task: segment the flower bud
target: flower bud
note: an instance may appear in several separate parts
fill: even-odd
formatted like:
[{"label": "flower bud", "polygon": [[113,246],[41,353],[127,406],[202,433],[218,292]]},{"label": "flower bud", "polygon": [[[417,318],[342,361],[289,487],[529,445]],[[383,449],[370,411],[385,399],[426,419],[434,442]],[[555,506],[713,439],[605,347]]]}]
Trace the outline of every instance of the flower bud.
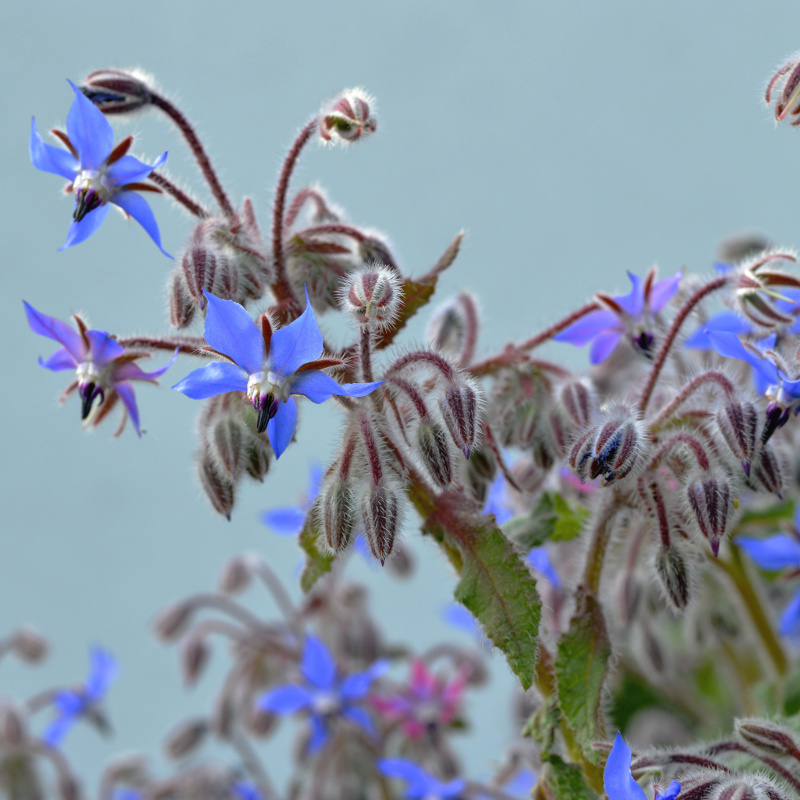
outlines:
[{"label": "flower bud", "polygon": [[757,488],[765,490],[774,494],[781,500],[784,483],[784,472],[782,460],[770,445],[764,444],[759,448],[756,459],[751,469],[751,481]]},{"label": "flower bud", "polygon": [[733,454],[741,463],[746,475],[749,476],[758,441],[759,418],[758,411],[752,403],[730,403],[721,410],[717,412],[716,421],[723,438]]},{"label": "flower bud", "polygon": [[416,446],[415,451],[430,476],[439,487],[443,488],[449,485],[453,478],[453,466],[450,446],[444,427],[428,418],[420,421],[416,431]]},{"label": "flower bud", "polygon": [[452,383],[446,391],[444,397],[439,400],[439,409],[445,424],[455,444],[464,454],[468,458],[478,439],[480,420],[480,402],[478,393],[471,382],[462,377],[461,383]]},{"label": "flower bud", "polygon": [[4,702],[0,707],[0,740],[2,742],[4,750],[18,750],[23,746],[27,737],[27,731],[24,717],[20,709],[9,703]]},{"label": "flower bud", "polygon": [[590,428],[577,439],[570,452],[568,462],[574,473],[586,484],[602,475],[602,485],[606,486],[627,476],[633,469],[644,446],[644,425],[632,414],[621,409],[611,415],[608,421]]},{"label": "flower bud", "polygon": [[324,533],[328,545],[332,551],[339,552],[345,549],[350,543],[352,539],[355,525],[355,513],[353,492],[349,483],[337,474],[331,478],[323,481],[318,504],[319,521]]},{"label": "flower bud", "polygon": [[375,100],[360,87],[346,90],[327,105],[320,115],[319,132],[323,140],[327,142],[351,143],[376,131],[377,124],[375,117],[371,115],[371,106]]},{"label": "flower bud", "polygon": [[244,455],[244,465],[247,472],[254,479],[262,482],[268,472],[273,452],[266,435],[257,433],[252,427],[246,427],[247,434],[245,438]]},{"label": "flower bud", "polygon": [[496,458],[489,447],[479,447],[471,451],[466,470],[466,478],[472,494],[481,505],[485,502],[489,487],[494,479],[497,469]]},{"label": "flower bud", "polygon": [[674,543],[668,546],[661,546],[656,555],[655,561],[656,575],[666,598],[675,613],[681,613],[686,610],[691,598],[691,578],[689,561],[681,550]]},{"label": "flower bud", "polygon": [[[713,800],[790,800],[787,795],[768,779],[760,775],[748,774],[741,774],[723,782],[714,794],[708,796]],[[682,790],[680,797],[683,798],[684,794]]]},{"label": "flower bud", "polygon": [[374,263],[350,273],[345,280],[341,296],[341,307],[353,321],[360,325],[366,325],[375,330],[383,330],[392,327],[400,307],[402,292],[396,273],[382,264]]},{"label": "flower bud", "polygon": [[198,472],[201,485],[208,499],[215,510],[230,520],[235,497],[235,487],[233,482],[227,475],[223,475],[210,456],[207,454],[201,457],[198,466]]},{"label": "flower bud", "polygon": [[770,251],[758,255],[743,263],[739,268],[735,294],[740,310],[755,324],[765,328],[774,328],[781,325],[791,324],[795,318],[777,305],[776,300],[781,299],[780,288],[800,288],[800,279],[784,271],[774,267],[771,262],[781,260],[796,262],[796,257],[792,252]]},{"label": "flower bud", "polygon": [[245,448],[244,444],[247,434],[239,418],[224,416],[215,423],[208,437],[209,451],[216,464],[221,467],[221,471],[235,480],[239,472],[245,457]]},{"label": "flower bud", "polygon": [[358,241],[358,257],[363,264],[370,264],[376,262],[386,266],[396,276],[398,280],[402,280],[402,275],[394,257],[389,248],[388,244],[377,235],[365,232],[364,238]]},{"label": "flower bud", "polygon": [[796,740],[790,729],[766,720],[749,718],[735,720],[735,728],[738,735],[750,745],[764,753],[779,756],[787,756],[800,760],[800,749]]},{"label": "flower bud", "polygon": [[83,93],[105,114],[121,114],[133,112],[151,103],[151,94],[147,84],[147,80],[142,74],[111,69],[94,71],[88,75],[80,88]]},{"label": "flower bud", "polygon": [[226,594],[234,594],[243,591],[250,585],[252,574],[250,567],[248,556],[237,555],[230,558],[224,566],[220,577],[219,586],[219,592]]},{"label": "flower bud", "polygon": [[239,299],[239,272],[232,260],[218,248],[210,245],[205,238],[205,224],[200,224],[201,231],[193,236],[192,243],[181,257],[180,265],[188,292],[202,311],[208,303],[203,290],[223,299]]},{"label": "flower bud", "polygon": [[181,601],[168,607],[158,614],[153,624],[155,634],[157,638],[163,641],[171,641],[181,636],[187,627],[195,607],[190,601]]},{"label": "flower bud", "polygon": [[414,559],[410,550],[402,541],[396,541],[394,545],[392,557],[386,565],[387,569],[395,576],[401,578],[409,577],[414,572]]},{"label": "flower bud", "polygon": [[471,360],[478,334],[478,317],[477,304],[473,294],[462,292],[439,308],[431,320],[427,330],[427,340],[431,347],[453,359],[461,366],[466,366]]},{"label": "flower bud", "polygon": [[14,633],[12,638],[11,647],[18,658],[27,663],[38,663],[47,656],[49,649],[48,641],[40,634],[31,628],[23,627]]},{"label": "flower bud", "polygon": [[233,700],[229,692],[224,691],[218,694],[214,702],[214,706],[210,721],[210,729],[216,737],[224,739],[229,739],[232,735],[234,723],[236,722],[236,714]]},{"label": "flower bud", "polygon": [[776,121],[788,120],[792,126],[800,125],[800,59],[796,53],[782,66],[770,80],[765,90],[765,103],[772,108]]},{"label": "flower bud", "polygon": [[276,714],[260,709],[257,704],[252,704],[245,717],[244,723],[249,733],[255,737],[263,738],[271,734],[275,727],[279,718]]},{"label": "flower bud", "polygon": [[565,412],[573,427],[579,431],[589,426],[596,412],[597,402],[596,393],[586,378],[581,380],[571,381],[563,386],[558,396],[559,407]]},{"label": "flower bud", "polygon": [[171,760],[178,760],[188,755],[198,748],[204,741],[209,729],[208,723],[205,719],[199,718],[182,722],[169,733],[163,745],[163,750],[165,757]]},{"label": "flower bud", "polygon": [[170,321],[173,327],[180,330],[189,326],[193,320],[197,309],[196,305],[189,293],[182,272],[176,270],[172,275],[169,288],[169,301]]},{"label": "flower bud", "polygon": [[210,650],[204,638],[195,635],[191,635],[182,642],[180,653],[181,670],[184,683],[188,686],[194,685],[201,675],[208,662]]},{"label": "flower bud", "polygon": [[401,501],[402,493],[390,482],[385,480],[376,485],[370,485],[361,495],[359,505],[367,541],[374,556],[383,564],[392,552],[396,535],[401,527],[404,508]]},{"label": "flower bud", "polygon": [[718,555],[720,541],[732,526],[733,518],[733,493],[730,483],[727,479],[707,473],[697,473],[687,481],[686,495],[695,519],[702,534],[709,541],[714,558]]}]

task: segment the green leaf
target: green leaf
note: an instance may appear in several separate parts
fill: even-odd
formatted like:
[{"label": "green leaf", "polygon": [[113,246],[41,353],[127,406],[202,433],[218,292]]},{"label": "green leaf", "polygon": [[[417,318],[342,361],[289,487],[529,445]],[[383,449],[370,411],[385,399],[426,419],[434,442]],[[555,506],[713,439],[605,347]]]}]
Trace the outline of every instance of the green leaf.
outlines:
[{"label": "green leaf", "polygon": [[320,535],[316,525],[315,516],[312,509],[307,516],[299,538],[299,543],[306,556],[305,563],[300,578],[300,584],[303,591],[308,592],[321,577],[330,571],[335,558],[333,554],[321,550],[317,545]]},{"label": "green leaf", "polygon": [[382,349],[390,345],[399,332],[417,312],[429,302],[436,288],[439,275],[452,264],[458,254],[460,245],[465,233],[461,232],[454,239],[431,270],[417,281],[407,277],[402,284],[402,291],[403,299],[394,324],[379,337],[375,344],[376,348]]},{"label": "green leaf", "polygon": [[608,662],[611,655],[611,647],[602,610],[596,598],[580,585],[576,593],[576,611],[570,622],[568,630],[563,634],[558,644],[556,667],[559,703],[564,714],[587,758],[593,761],[597,761],[597,754],[590,750],[590,745],[596,740],[605,738],[602,702],[603,691],[608,671]]},{"label": "green leaf", "polygon": [[589,514],[588,510],[579,506],[573,509],[561,495],[555,493],[553,497],[554,508],[557,516],[554,530],[551,537],[551,541],[566,541],[577,537],[582,531],[584,522]]},{"label": "green leaf", "polygon": [[494,518],[481,513],[476,503],[456,492],[446,492],[438,497],[423,526],[423,531],[437,539],[460,574],[454,597],[478,619],[487,638],[504,653],[511,668],[526,690],[533,684],[541,606],[535,580],[510,541],[497,528]]},{"label": "green leaf", "polygon": [[598,796],[587,784],[581,768],[573,764],[565,763],[558,755],[550,755],[544,759],[541,781],[544,786],[544,796],[553,800],[597,800]]},{"label": "green leaf", "polygon": [[800,713],[800,664],[795,664],[790,670],[785,679],[784,686],[783,713],[788,716],[793,716]]},{"label": "green leaf", "polygon": [[582,531],[584,522],[590,512],[579,506],[574,508],[557,492],[544,492],[529,515],[511,520],[504,525],[503,529],[507,536],[525,550],[540,546],[548,541],[566,541],[577,537]]}]

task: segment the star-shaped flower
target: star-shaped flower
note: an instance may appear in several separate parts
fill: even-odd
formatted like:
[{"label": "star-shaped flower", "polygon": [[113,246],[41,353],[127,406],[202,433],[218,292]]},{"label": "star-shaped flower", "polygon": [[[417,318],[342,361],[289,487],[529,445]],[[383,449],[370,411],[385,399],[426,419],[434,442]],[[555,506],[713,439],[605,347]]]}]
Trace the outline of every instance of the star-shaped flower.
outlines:
[{"label": "star-shaped flower", "polygon": [[337,717],[343,717],[357,724],[369,734],[374,733],[374,725],[365,710],[357,705],[358,701],[366,695],[373,681],[390,667],[386,661],[378,661],[363,672],[350,675],[340,679],[337,675],[337,666],[327,647],[316,637],[309,635],[306,639],[300,669],[303,679],[303,683],[282,685],[268,691],[258,701],[258,707],[262,710],[283,715],[287,715],[303,711],[307,713],[312,725],[312,735],[308,746],[311,753],[317,752],[328,739],[330,722]]},{"label": "star-shaped flower", "polygon": [[76,379],[67,390],[66,395],[77,389],[81,398],[81,414],[83,420],[90,421],[93,410],[101,409],[93,419],[96,425],[111,409],[119,398],[122,402],[139,436],[141,432],[136,398],[130,381],[137,380],[153,382],[171,366],[177,356],[177,349],[170,363],[152,372],[145,372],[133,361],[148,354],[127,352],[114,338],[104,331],[88,329],[79,316],[74,316],[79,331],[73,330],[66,322],[44,315],[23,300],[30,328],[36,333],[59,342],[63,346],[47,359],[39,359],[40,365],[53,371],[76,370]]},{"label": "star-shaped flower", "polygon": [[113,130],[103,113],[70,81],[75,96],[67,118],[67,134],[55,132],[66,146],[66,150],[46,144],[36,129],[35,117],[32,121],[30,137],[30,159],[37,169],[64,177],[69,181],[76,200],[73,218],[66,241],[61,250],[84,241],[98,229],[108,214],[109,203],[113,203],[139,222],[163,253],[171,258],[162,248],[159,229],[150,206],[137,191],[159,189],[141,183],[154,170],[164,163],[168,154],[164,152],[151,166],[126,153],[134,139],[128,137],[115,148]]},{"label": "star-shaped flower", "polygon": [[339,362],[322,359],[323,339],[306,291],[306,309],[298,318],[285,327],[273,331],[266,314],[261,317],[261,326],[257,327],[248,313],[240,304],[205,293],[208,303],[204,335],[209,345],[228,360],[214,362],[192,372],[172,388],[194,399],[204,399],[231,391],[245,391],[258,413],[256,425],[259,432],[266,430],[277,459],[285,451],[295,431],[297,419],[297,406],[293,396],[302,395],[318,405],[334,395],[360,397],[368,394],[384,382],[340,384],[321,369]]},{"label": "star-shaped flower", "polygon": [[414,762],[405,759],[391,758],[381,760],[378,764],[379,768],[383,774],[389,777],[398,778],[407,782],[405,797],[411,800],[456,800],[464,790],[466,785],[462,779],[455,779],[447,783],[443,783],[429,774]]},{"label": "star-shaped flower", "polygon": [[602,307],[586,315],[555,336],[554,340],[569,342],[576,346],[582,346],[592,341],[590,356],[591,363],[598,364],[605,360],[615,348],[623,336],[627,336],[635,347],[647,356],[651,356],[654,342],[653,326],[655,317],[666,305],[679,289],[682,271],[661,281],[655,282],[655,269],[651,269],[644,280],[628,271],[632,286],[631,291],[626,295],[611,296],[597,293],[596,300]]},{"label": "star-shaped flower", "polygon": [[104,697],[109,686],[117,678],[119,670],[117,661],[111,654],[98,647],[93,647],[90,652],[90,672],[85,684],[78,689],[62,691],[55,695],[54,704],[58,715],[49,726],[42,737],[45,742],[54,748],[58,746],[79,717],[91,716],[94,722],[102,727],[107,724],[104,719],[97,711],[97,707]]},{"label": "star-shaped flower", "polygon": [[[632,752],[618,731],[615,741],[604,770],[604,788],[609,800],[646,800],[646,795],[644,791],[633,778],[631,772]],[[656,789],[655,800],[674,800],[679,794],[681,786],[679,782],[673,780],[664,793],[660,793]]]}]

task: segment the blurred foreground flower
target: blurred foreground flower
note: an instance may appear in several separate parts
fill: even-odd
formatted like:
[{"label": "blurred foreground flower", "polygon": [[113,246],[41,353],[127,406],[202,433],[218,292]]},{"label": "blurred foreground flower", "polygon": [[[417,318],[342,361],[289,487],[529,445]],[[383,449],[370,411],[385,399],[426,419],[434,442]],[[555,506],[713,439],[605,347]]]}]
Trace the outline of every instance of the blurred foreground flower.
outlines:
[{"label": "blurred foreground flower", "polygon": [[[646,800],[646,794],[631,775],[631,761],[632,755],[630,747],[626,743],[618,731],[615,741],[604,770],[604,787],[609,800]],[[679,794],[681,786],[677,781],[672,781],[667,790],[662,794],[656,790],[655,800],[674,800]]]}]

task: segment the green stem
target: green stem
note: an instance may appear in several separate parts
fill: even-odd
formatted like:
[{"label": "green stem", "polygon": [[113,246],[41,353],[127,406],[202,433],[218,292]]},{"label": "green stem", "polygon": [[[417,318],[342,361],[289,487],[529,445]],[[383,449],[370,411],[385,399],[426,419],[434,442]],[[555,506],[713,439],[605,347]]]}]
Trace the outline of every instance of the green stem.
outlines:
[{"label": "green stem", "polygon": [[603,506],[599,509],[593,522],[592,538],[589,552],[585,564],[583,581],[589,593],[596,596],[599,590],[601,575],[606,551],[612,530],[612,523],[619,508],[616,489],[604,490],[612,494],[604,502]]}]

